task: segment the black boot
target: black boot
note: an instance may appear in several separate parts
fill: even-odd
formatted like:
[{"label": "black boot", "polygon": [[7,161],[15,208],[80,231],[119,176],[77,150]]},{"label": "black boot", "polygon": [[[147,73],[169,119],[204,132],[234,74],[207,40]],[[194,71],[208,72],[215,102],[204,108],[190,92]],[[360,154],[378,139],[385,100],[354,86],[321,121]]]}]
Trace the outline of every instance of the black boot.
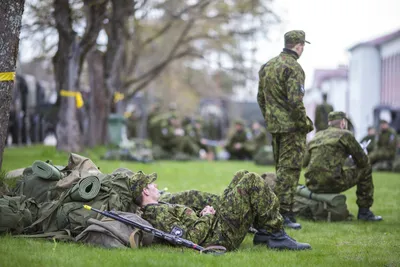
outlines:
[{"label": "black boot", "polygon": [[302,250],[311,249],[310,245],[306,243],[300,243],[286,234],[287,233],[283,230],[275,233],[269,233],[265,231],[267,230],[259,230],[255,235],[253,239],[253,244],[256,245],[260,245],[258,244],[265,245],[270,249],[285,250]]},{"label": "black boot", "polygon": [[282,215],[284,219],[284,226],[285,228],[289,228],[297,230],[301,229],[301,224],[297,223],[296,223],[295,219],[294,222],[291,217],[292,216]]},{"label": "black boot", "polygon": [[382,217],[380,216],[375,216],[372,211],[368,208],[359,208],[358,215],[358,220],[371,221],[381,221],[382,219]]}]

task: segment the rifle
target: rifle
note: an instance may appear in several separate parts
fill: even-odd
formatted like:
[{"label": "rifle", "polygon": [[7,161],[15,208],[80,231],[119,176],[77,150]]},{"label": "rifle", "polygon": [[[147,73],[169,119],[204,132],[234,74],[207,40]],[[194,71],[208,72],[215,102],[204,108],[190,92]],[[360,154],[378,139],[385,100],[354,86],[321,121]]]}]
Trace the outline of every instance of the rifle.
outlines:
[{"label": "rifle", "polygon": [[225,253],[226,248],[222,246],[210,246],[205,248],[190,241],[179,237],[175,235],[163,232],[163,231],[147,226],[141,224],[123,217],[112,211],[103,211],[99,210],[87,205],[82,206],[87,210],[91,210],[101,214],[102,215],[113,219],[144,231],[152,234],[157,237],[167,241],[175,245],[179,245],[199,251],[200,253],[207,254],[221,255]]}]

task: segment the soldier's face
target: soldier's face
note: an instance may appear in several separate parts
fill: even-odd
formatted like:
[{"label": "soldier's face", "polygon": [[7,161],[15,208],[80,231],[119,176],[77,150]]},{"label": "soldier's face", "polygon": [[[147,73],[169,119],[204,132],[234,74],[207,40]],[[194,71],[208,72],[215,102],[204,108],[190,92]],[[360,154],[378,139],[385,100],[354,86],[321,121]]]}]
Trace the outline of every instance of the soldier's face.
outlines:
[{"label": "soldier's face", "polygon": [[294,48],[294,49],[298,55],[300,58],[302,54],[303,53],[305,44],[304,43],[301,43],[297,44]]},{"label": "soldier's face", "polygon": [[157,201],[159,199],[160,195],[159,190],[157,188],[157,184],[153,183],[152,183],[148,185],[146,189],[147,189],[147,194],[152,200]]}]

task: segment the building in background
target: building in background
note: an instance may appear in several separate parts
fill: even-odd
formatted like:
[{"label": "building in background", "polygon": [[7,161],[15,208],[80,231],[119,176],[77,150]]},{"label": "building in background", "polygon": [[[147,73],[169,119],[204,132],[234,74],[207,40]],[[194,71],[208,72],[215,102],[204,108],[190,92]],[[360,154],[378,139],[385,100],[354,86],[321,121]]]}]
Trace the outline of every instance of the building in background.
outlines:
[{"label": "building in background", "polygon": [[[349,67],[340,66],[336,69],[319,69],[315,70],[313,86],[307,90],[304,101],[308,116],[314,120],[316,106],[322,102],[322,93],[328,93],[328,102],[333,105],[335,110],[343,110],[348,114],[352,121],[355,128],[355,135],[358,140],[362,138],[367,132],[367,126],[374,126],[374,109],[379,106],[385,105],[393,109],[400,109],[400,30],[372,40],[356,44],[348,50],[350,54],[349,63]],[[390,121],[390,116],[384,118]],[[309,138],[314,135],[310,133]]]},{"label": "building in background", "polygon": [[355,130],[357,139],[359,139],[366,134],[368,126],[373,125],[373,112],[374,108],[380,105],[387,105],[393,108],[400,108],[400,29],[398,31],[385,35],[373,40],[357,44],[349,49],[350,54],[349,75],[349,113],[354,121]]}]

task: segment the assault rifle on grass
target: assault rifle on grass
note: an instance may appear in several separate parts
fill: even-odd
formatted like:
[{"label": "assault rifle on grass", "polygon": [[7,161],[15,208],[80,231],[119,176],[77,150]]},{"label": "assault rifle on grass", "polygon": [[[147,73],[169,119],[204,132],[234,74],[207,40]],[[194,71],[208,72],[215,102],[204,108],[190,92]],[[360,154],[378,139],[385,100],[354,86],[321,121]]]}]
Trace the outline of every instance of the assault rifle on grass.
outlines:
[{"label": "assault rifle on grass", "polygon": [[205,248],[190,241],[179,237],[175,235],[163,232],[163,231],[147,226],[141,224],[123,217],[112,211],[103,211],[90,207],[92,206],[84,205],[85,209],[94,211],[102,215],[113,219],[141,230],[152,234],[156,237],[160,238],[169,242],[173,244],[182,246],[196,250],[204,254],[209,254],[220,255],[225,253],[226,248],[222,246],[210,246]]}]

